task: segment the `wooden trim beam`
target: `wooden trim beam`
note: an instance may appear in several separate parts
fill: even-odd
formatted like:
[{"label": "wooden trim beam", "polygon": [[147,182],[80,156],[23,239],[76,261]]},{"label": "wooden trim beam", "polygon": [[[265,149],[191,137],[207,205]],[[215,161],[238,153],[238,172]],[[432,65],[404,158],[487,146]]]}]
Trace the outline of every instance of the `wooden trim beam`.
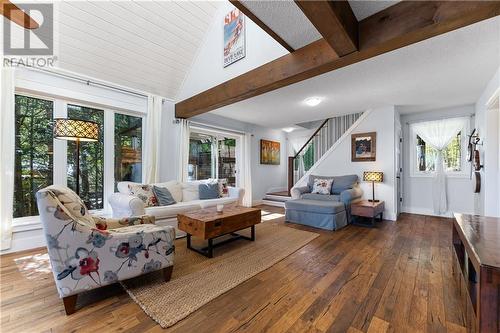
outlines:
[{"label": "wooden trim beam", "polygon": [[267,33],[269,35],[286,49],[290,52],[296,51],[285,41],[254,14],[238,0],[229,0],[230,3],[238,9]]},{"label": "wooden trim beam", "polygon": [[296,0],[296,4],[323,37],[340,57],[351,53],[357,51],[358,47],[358,22],[347,0],[336,1]]},{"label": "wooden trim beam", "polygon": [[187,118],[197,115],[259,95],[340,68],[365,60],[390,51],[490,18],[500,14],[500,1],[403,1],[359,22],[359,50],[342,57],[338,56],[325,39],[321,39],[291,53],[279,58],[176,104],[175,107],[176,117]]}]

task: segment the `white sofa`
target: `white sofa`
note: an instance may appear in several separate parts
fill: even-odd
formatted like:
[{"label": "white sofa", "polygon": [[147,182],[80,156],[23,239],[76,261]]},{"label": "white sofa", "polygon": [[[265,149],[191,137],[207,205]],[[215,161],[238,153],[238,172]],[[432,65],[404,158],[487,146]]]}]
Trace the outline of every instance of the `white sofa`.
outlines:
[{"label": "white sofa", "polygon": [[236,187],[228,187],[228,196],[216,199],[200,200],[198,189],[199,184],[208,181],[197,181],[182,183],[175,181],[151,184],[160,187],[166,187],[171,193],[176,203],[168,206],[161,206],[145,207],[143,201],[137,197],[130,194],[129,187],[130,184],[140,184],[132,182],[120,182],[116,185],[119,192],[112,194],[109,198],[109,202],[112,208],[113,216],[117,218],[134,216],[151,215],[155,217],[157,225],[170,225],[176,228],[176,235],[181,238],[185,233],[177,229],[177,214],[188,212],[223,204],[228,206],[241,204],[244,192],[244,190]]}]

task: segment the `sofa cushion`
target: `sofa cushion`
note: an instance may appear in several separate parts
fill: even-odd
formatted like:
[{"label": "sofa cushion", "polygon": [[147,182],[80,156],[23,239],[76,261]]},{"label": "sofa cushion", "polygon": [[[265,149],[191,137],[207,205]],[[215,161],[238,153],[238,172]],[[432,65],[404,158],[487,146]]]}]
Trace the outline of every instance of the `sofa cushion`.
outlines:
[{"label": "sofa cushion", "polygon": [[305,193],[301,195],[301,199],[312,200],[331,201],[340,201],[340,196],[338,195],[326,195],[310,193]]},{"label": "sofa cushion", "polygon": [[334,182],[332,186],[332,194],[339,194],[343,191],[348,189],[352,189],[354,186],[358,181],[358,176],[356,175],[347,175],[343,176],[338,176],[334,177]]},{"label": "sofa cushion", "polygon": [[330,195],[333,181],[333,179],[316,179],[318,178],[314,179],[313,187],[311,191],[311,193],[315,194],[326,195]]},{"label": "sofa cushion", "polygon": [[313,185],[315,179],[328,179],[333,178],[333,183],[331,191],[332,194],[340,194],[342,191],[353,188],[358,181],[358,175],[332,176],[326,176],[310,175],[308,181],[308,186],[310,191],[312,191]]},{"label": "sofa cushion", "polygon": [[296,199],[294,200],[289,200],[285,202],[285,208],[287,209],[322,214],[335,214],[340,212],[345,211],[345,207],[343,203],[337,201],[315,200]]},{"label": "sofa cushion", "polygon": [[173,198],[176,202],[180,202],[183,201],[182,185],[178,181],[174,180],[171,181],[158,183],[151,184],[155,186],[167,188],[168,190],[171,194]]},{"label": "sofa cushion", "polygon": [[213,207],[219,204],[228,205],[230,205],[237,204],[238,200],[238,198],[229,197],[225,197],[223,198],[204,200],[200,200],[200,205],[202,209],[206,208]]},{"label": "sofa cushion", "polygon": [[153,192],[152,187],[152,186],[143,184],[135,185],[129,184],[130,194],[137,197],[142,200],[145,206],[146,207],[157,206],[157,200]]},{"label": "sofa cushion", "polygon": [[219,198],[219,187],[218,183],[204,183],[200,184],[199,185],[199,199],[202,200],[215,199]]},{"label": "sofa cushion", "polygon": [[168,206],[163,206],[147,207],[145,210],[146,214],[155,216],[156,220],[168,218],[172,218],[177,216],[177,214],[188,212],[196,210],[201,209],[200,200],[189,202],[179,202],[175,204]]},{"label": "sofa cushion", "polygon": [[199,181],[194,181],[190,182],[182,183],[182,201],[184,202],[188,202],[192,201],[199,200],[199,185],[202,183]]},{"label": "sofa cushion", "polygon": [[160,206],[168,206],[176,203],[177,202],[173,199],[172,195],[169,190],[165,187],[159,187],[155,185],[153,185],[153,192],[157,199],[159,207]]}]

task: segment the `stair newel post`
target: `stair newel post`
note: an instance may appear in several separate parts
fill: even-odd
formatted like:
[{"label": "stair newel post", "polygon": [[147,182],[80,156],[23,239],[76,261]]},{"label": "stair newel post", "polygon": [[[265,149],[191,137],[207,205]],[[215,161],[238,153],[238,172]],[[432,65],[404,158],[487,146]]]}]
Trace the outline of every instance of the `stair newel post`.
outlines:
[{"label": "stair newel post", "polygon": [[291,195],[290,191],[294,184],[294,161],[295,157],[293,156],[289,156],[288,159],[288,193],[289,197]]}]

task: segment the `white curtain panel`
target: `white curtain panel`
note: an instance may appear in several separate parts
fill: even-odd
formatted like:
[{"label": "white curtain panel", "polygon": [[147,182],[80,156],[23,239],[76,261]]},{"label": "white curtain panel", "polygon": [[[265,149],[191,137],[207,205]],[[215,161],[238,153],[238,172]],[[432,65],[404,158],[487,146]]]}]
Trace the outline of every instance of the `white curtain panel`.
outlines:
[{"label": "white curtain panel", "polygon": [[437,150],[436,168],[433,181],[433,197],[434,213],[439,215],[447,212],[446,178],[444,167],[442,150],[446,148],[458,133],[466,124],[469,118],[452,118],[448,119],[417,123],[413,125],[414,132],[418,135],[428,144]]},{"label": "white curtain panel", "polygon": [[251,167],[252,163],[251,155],[252,137],[250,133],[246,133],[243,139],[242,149],[243,169],[242,177],[241,182],[241,186],[244,190],[243,203],[242,201],[243,206],[248,207],[252,207],[253,202],[252,191],[252,177],[251,173],[252,173]]},{"label": "white curtain panel", "polygon": [[144,153],[143,170],[143,183],[148,184],[159,182],[160,178],[159,171],[160,173],[160,152],[161,144],[160,140],[161,136],[162,112],[162,97],[154,95],[148,95],[148,106],[146,122],[145,144],[144,145],[145,149]]},{"label": "white curtain panel", "polygon": [[189,121],[185,119],[180,119],[180,123],[179,136],[180,140],[179,145],[179,151],[178,180],[181,182],[188,182],[188,170],[189,152],[189,148],[190,128]]},{"label": "white curtain panel", "polygon": [[14,172],[15,146],[15,74],[14,69],[10,68],[1,68],[0,92],[1,90],[0,107],[0,156],[2,156],[2,161],[0,164],[0,218],[1,242],[1,251],[10,248],[12,236],[13,206]]}]

